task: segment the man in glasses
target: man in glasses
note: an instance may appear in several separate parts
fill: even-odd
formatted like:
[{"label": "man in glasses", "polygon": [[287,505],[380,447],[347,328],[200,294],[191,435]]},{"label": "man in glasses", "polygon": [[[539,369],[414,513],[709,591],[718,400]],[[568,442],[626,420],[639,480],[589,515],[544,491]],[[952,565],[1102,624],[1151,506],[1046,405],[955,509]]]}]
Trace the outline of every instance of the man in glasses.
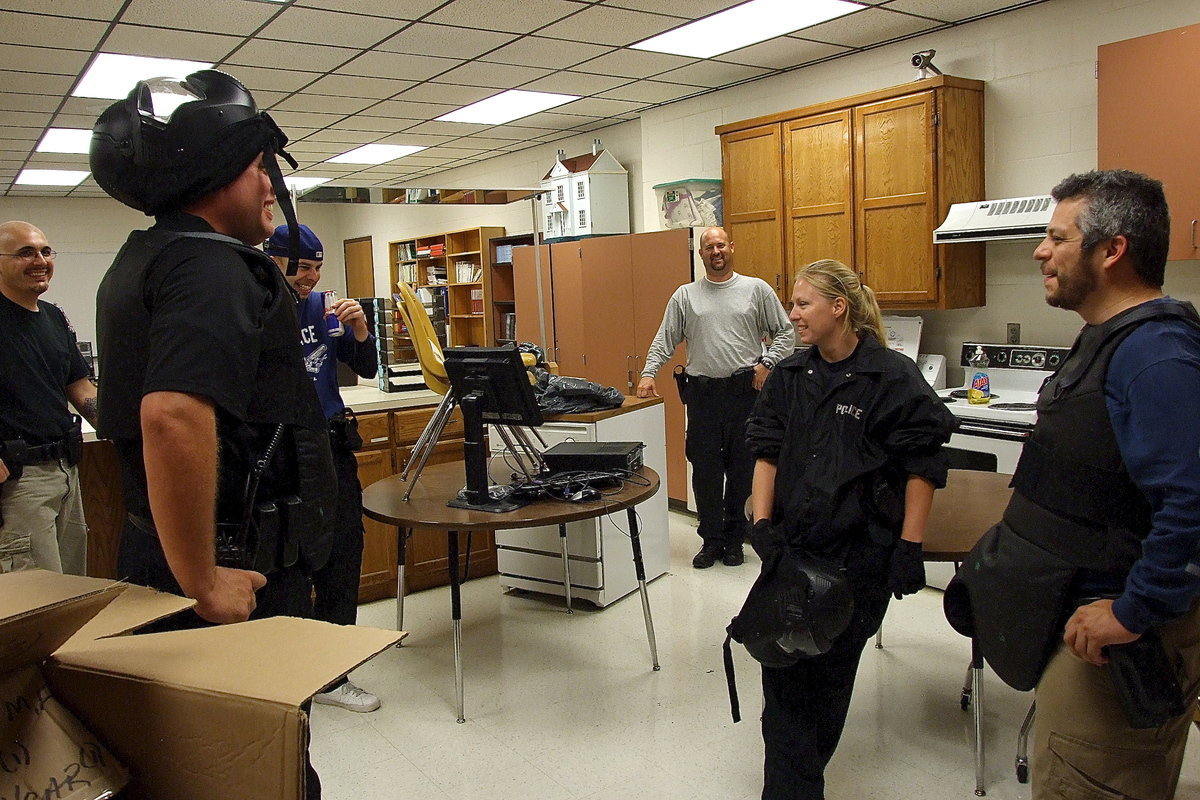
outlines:
[{"label": "man in glasses", "polygon": [[68,402],[92,425],[96,424],[96,389],[89,378],[89,368],[78,350],[75,332],[60,307],[39,299],[53,278],[55,254],[42,231],[27,222],[11,221],[0,224],[0,330],[4,330],[4,344],[0,349],[0,573],[36,568],[83,575],[86,567],[86,529],[76,467],[83,445],[78,418],[70,413]]}]

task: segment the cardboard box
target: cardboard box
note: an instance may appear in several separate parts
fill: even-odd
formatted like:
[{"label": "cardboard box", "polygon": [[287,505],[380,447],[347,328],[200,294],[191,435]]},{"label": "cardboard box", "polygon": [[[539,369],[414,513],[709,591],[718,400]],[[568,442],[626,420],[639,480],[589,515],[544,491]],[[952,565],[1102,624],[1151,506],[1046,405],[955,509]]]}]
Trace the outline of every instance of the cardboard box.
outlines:
[{"label": "cardboard box", "polygon": [[129,636],[120,635],[193,605],[190,600],[110,581],[34,571],[0,575],[0,688],[6,713],[0,719],[0,798],[52,797],[62,800],[99,800],[126,786],[123,797],[180,800],[210,800],[215,797],[251,797],[266,800],[301,800],[304,796],[304,756],[308,738],[308,718],[299,707],[318,690],[402,638],[404,633],[282,617],[196,630]]}]

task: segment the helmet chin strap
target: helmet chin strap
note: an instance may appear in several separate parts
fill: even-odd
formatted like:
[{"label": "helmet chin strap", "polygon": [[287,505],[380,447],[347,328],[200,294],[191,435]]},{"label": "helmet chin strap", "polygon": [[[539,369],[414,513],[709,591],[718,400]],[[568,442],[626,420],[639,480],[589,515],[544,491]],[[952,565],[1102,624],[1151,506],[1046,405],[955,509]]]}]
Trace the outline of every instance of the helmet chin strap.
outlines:
[{"label": "helmet chin strap", "polygon": [[[276,159],[275,143],[273,143],[263,152],[263,162],[272,185],[278,205],[282,210],[289,228],[288,257],[286,275],[290,277],[297,275],[299,264],[299,255],[300,234],[295,209],[291,201],[290,193],[284,181],[281,170]],[[298,163],[281,146],[278,152],[290,165],[294,169],[298,167]]]}]

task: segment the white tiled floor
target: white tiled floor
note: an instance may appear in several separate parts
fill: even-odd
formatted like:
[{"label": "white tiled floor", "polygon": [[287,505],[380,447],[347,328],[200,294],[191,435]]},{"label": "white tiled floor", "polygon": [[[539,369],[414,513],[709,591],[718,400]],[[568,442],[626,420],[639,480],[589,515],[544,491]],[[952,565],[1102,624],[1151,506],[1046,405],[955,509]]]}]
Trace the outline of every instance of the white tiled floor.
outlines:
[{"label": "white tiled floor", "polygon": [[[724,626],[739,607],[759,567],[750,549],[744,567],[693,570],[689,561],[699,542],[691,518],[671,513],[672,571],[649,584],[649,590],[662,670],[653,672],[636,592],[601,611],[583,602],[567,617],[562,600],[530,594],[502,594],[495,576],[470,581],[463,589],[466,723],[457,725],[448,588],[419,592],[406,598],[406,646],[388,650],[351,674],[356,683],[380,696],[383,708],[367,715],[314,705],[311,751],[328,800],[383,798],[522,800],[752,800],[761,790],[762,745],[757,719],[761,706],[756,663],[735,645],[743,722],[731,723],[721,657]],[[827,771],[828,800],[933,800],[974,798],[971,713],[960,710],[959,697],[970,647],[943,621],[940,591],[927,589],[892,605],[884,624],[884,650],[865,650],[845,735]],[[1029,788],[1016,782],[1013,764],[1017,731],[1032,695],[1012,691],[988,671],[985,681],[986,791],[994,800],[1028,799]],[[1200,748],[1193,734],[1177,798],[1200,797]],[[360,607],[360,624],[394,627],[394,600]]]}]

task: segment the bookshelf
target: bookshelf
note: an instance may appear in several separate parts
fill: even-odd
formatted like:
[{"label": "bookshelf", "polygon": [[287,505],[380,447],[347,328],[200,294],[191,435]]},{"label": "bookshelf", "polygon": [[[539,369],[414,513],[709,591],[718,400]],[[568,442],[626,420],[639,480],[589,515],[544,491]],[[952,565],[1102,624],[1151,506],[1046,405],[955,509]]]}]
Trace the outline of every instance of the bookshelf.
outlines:
[{"label": "bookshelf", "polygon": [[[487,312],[491,304],[488,289],[488,278],[492,265],[492,239],[504,236],[504,228],[496,226],[466,229],[389,242],[389,262],[392,287],[400,280],[410,283],[426,302],[443,347],[486,345],[494,341],[494,315]],[[407,334],[397,324],[394,334],[397,350],[401,349],[400,339],[407,340]]]},{"label": "bookshelf", "polygon": [[490,241],[490,268],[486,271],[484,296],[488,301],[487,308],[492,333],[489,344],[500,345],[514,342],[516,337],[516,312],[512,258],[513,247],[532,245],[534,241],[534,234],[516,234],[514,235],[493,237]]}]

